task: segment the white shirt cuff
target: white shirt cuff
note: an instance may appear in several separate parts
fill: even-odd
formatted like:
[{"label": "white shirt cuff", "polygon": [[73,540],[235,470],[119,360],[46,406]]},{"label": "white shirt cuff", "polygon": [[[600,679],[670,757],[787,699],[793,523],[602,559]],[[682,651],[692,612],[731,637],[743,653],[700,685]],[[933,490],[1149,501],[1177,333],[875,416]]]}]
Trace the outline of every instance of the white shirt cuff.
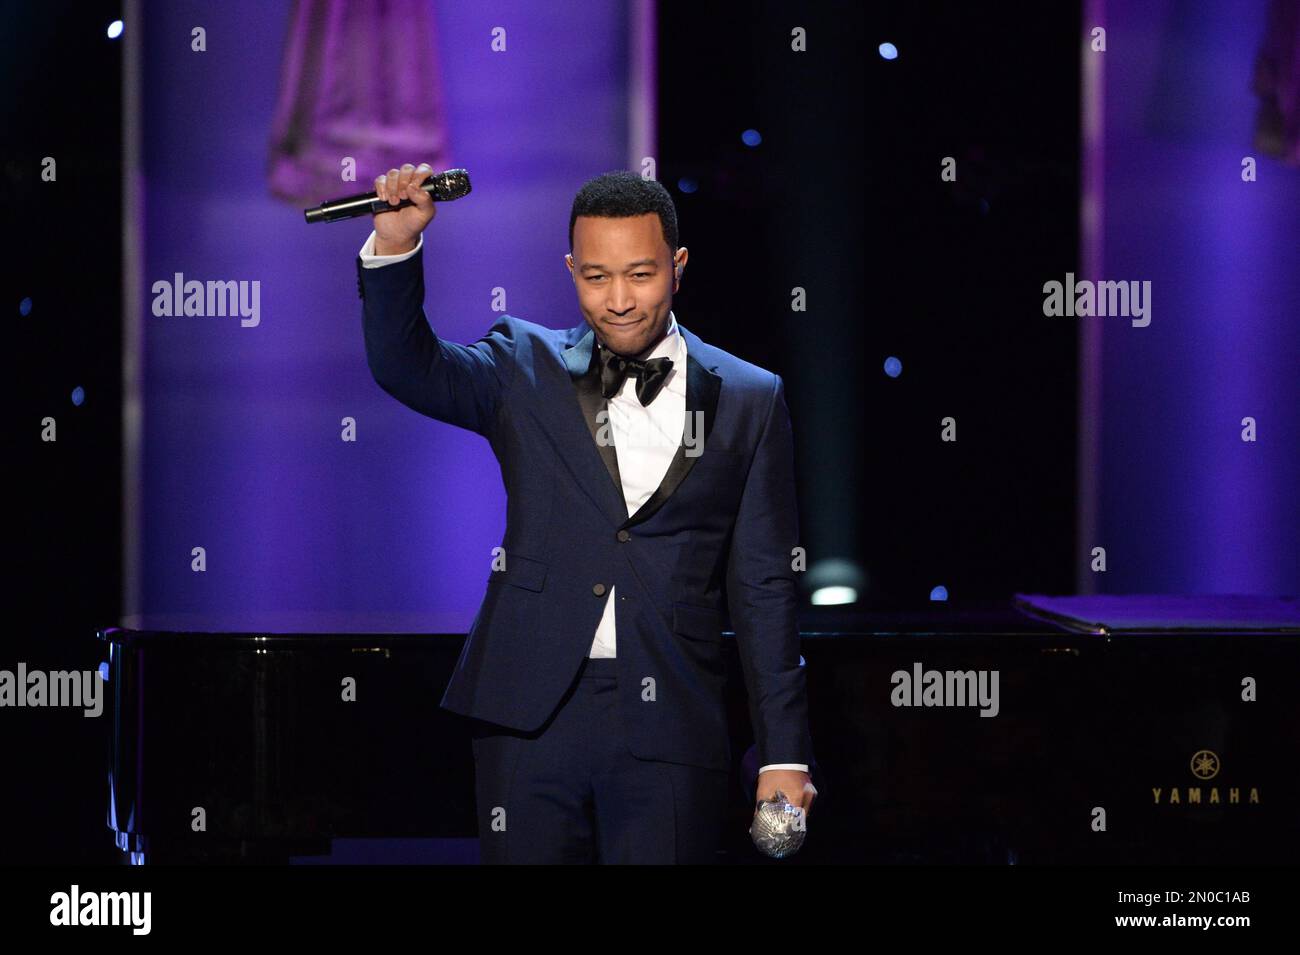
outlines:
[{"label": "white shirt cuff", "polygon": [[805,764],[784,763],[782,764],[770,764],[760,767],[759,772],[760,774],[768,770],[776,770],[781,769],[801,771],[807,774],[809,767]]},{"label": "white shirt cuff", "polygon": [[403,261],[419,253],[422,249],[423,235],[420,235],[416,246],[411,250],[405,253],[389,255],[374,255],[374,247],[376,236],[376,232],[372,230],[371,234],[363,245],[359,253],[363,268],[377,268]]}]

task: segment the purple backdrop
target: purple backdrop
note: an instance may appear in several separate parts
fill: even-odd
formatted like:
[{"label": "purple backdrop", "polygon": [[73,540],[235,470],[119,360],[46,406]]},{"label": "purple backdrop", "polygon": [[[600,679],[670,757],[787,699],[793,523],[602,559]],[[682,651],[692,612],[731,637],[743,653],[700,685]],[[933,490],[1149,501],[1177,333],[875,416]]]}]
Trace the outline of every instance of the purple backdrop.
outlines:
[{"label": "purple backdrop", "polygon": [[[1214,0],[1193,5],[1156,0],[1139,4],[1106,2],[1105,65],[1105,213],[1103,279],[1152,281],[1151,324],[1132,328],[1126,318],[1093,318],[1103,324],[1098,535],[1083,547],[1106,546],[1109,565],[1098,586],[1108,592],[1296,594],[1300,589],[1300,200],[1300,170],[1263,155],[1253,144],[1258,101],[1252,90],[1255,60],[1265,38],[1265,0]],[[1251,155],[1258,161],[1257,182],[1242,182],[1242,160]],[[1258,441],[1241,441],[1242,418],[1257,420]]]},{"label": "purple backdrop", "polygon": [[[171,3],[148,6],[143,53],[143,326],[140,604],[127,612],[200,614],[201,625],[338,611],[421,613],[432,627],[464,632],[472,621],[504,523],[504,496],[496,463],[483,438],[417,415],[394,402],[371,380],[364,355],[354,262],[370,221],[306,226],[300,206],[273,199],[266,180],[290,5],[234,0],[223,4]],[[450,164],[468,167],[473,177],[473,196],[443,207],[426,237],[427,310],[437,331],[457,341],[473,341],[493,322],[492,290],[505,289],[507,311],[557,328],[582,321],[564,263],[569,202],[585,178],[629,164],[627,9],[621,4],[511,2],[432,4]],[[239,317],[156,317],[151,286],[179,272],[187,279],[260,282],[260,324],[244,328]],[[357,169],[358,183],[338,182],[335,196],[366,190],[376,170]],[[191,571],[191,549],[206,548],[207,572]],[[207,52],[191,51],[191,29],[205,28]],[[341,441],[344,417],[356,418],[357,442]],[[490,48],[495,27],[506,30],[506,53]],[[410,75],[433,95],[437,76]]]}]

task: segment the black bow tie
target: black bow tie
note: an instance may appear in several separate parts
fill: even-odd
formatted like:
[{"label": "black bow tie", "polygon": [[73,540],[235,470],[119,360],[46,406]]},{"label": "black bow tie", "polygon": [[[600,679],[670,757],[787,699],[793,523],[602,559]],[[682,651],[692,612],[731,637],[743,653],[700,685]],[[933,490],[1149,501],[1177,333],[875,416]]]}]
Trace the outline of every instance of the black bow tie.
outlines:
[{"label": "black bow tie", "polygon": [[672,358],[662,357],[645,360],[623,358],[601,345],[600,347],[602,393],[607,400],[618,394],[629,374],[637,376],[636,394],[641,404],[646,407],[661,390],[673,365]]}]

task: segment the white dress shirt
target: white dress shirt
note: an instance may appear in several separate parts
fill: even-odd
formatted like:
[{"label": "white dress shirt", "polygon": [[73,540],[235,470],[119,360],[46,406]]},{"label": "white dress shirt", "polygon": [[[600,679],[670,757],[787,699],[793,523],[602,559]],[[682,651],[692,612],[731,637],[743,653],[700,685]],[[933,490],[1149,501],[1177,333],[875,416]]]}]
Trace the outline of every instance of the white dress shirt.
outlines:
[{"label": "white dress shirt", "polygon": [[[667,333],[645,358],[670,357],[672,367],[660,391],[648,406],[642,406],[636,394],[637,377],[629,374],[617,394],[608,400],[608,429],[613,438],[628,516],[632,516],[660,485],[680,445],[684,431],[686,407],[687,347],[671,311]],[[611,586],[589,653],[591,658],[615,658],[617,645],[615,622],[616,588]],[[415,248],[405,253],[381,256],[373,254],[376,235],[373,231],[359,252],[363,268],[376,268],[406,260],[422,250],[422,234]],[[766,764],[758,772],[772,769],[791,769],[807,772],[806,764]]]}]

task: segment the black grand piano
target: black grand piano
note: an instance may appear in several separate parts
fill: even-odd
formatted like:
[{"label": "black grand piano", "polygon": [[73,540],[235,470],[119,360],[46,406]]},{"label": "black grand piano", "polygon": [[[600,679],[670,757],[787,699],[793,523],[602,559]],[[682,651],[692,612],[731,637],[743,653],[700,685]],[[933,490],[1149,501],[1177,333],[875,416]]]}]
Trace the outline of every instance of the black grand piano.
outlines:
[{"label": "black grand piano", "polygon": [[[1300,847],[1300,611],[1294,598],[1059,598],[1019,595],[1004,604],[932,604],[918,611],[810,606],[801,615],[819,793],[804,850],[782,864],[1294,863]],[[464,640],[433,617],[295,614],[276,617],[146,616],[101,630],[112,715],[108,754],[107,824],[125,863],[477,862],[473,769],[466,721],[437,707]],[[756,763],[733,635],[727,636],[735,800],[720,864],[773,864],[752,850],[747,835]]]}]

